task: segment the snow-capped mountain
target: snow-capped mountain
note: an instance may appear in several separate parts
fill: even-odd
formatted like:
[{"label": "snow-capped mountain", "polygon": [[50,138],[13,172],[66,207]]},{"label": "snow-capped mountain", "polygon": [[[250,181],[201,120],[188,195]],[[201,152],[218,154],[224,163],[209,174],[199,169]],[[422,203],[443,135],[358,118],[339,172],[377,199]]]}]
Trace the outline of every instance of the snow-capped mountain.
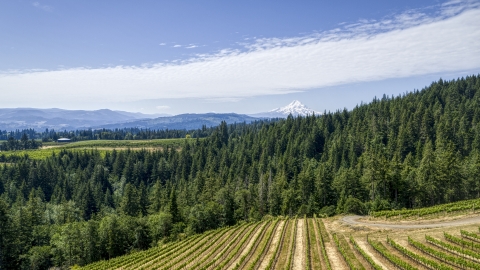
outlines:
[{"label": "snow-capped mountain", "polygon": [[274,109],[270,111],[261,113],[252,114],[249,116],[264,118],[284,118],[289,117],[287,116],[291,114],[294,116],[303,116],[315,114],[318,115],[322,113],[318,112],[317,112],[307,107],[299,101],[295,100],[286,106]]}]

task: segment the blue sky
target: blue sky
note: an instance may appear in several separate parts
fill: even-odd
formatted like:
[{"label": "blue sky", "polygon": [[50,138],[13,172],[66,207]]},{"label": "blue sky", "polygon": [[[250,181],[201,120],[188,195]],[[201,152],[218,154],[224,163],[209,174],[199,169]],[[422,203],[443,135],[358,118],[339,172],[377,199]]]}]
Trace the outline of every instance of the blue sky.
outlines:
[{"label": "blue sky", "polygon": [[268,110],[285,105],[295,98],[318,111],[349,108],[383,94],[394,95],[422,88],[438,78],[449,79],[480,73],[480,1],[301,1],[126,1],[0,1],[0,107],[25,107],[77,109],[96,109],[107,108],[148,113],[225,112],[252,113]]}]

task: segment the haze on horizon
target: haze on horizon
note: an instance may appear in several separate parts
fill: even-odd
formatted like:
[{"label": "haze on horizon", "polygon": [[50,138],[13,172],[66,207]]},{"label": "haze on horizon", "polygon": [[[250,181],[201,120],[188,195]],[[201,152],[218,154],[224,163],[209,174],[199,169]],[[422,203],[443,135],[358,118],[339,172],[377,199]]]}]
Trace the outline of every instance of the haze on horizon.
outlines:
[{"label": "haze on horizon", "polygon": [[22,107],[76,109],[108,109],[148,113],[163,113],[167,114],[217,112],[255,113],[283,106],[296,98],[315,111],[334,110],[346,107],[350,109],[361,102],[369,102],[374,96],[395,95],[421,88],[440,78],[448,80],[480,73],[480,1],[464,0],[438,1],[371,1],[360,3],[352,0],[323,4],[312,1],[301,5],[287,2],[264,2],[218,3],[211,1],[200,3],[193,1],[171,3],[145,2],[141,5],[128,2],[108,1],[104,2],[27,1],[20,0],[0,2],[0,27],[3,41],[0,45],[0,93],[0,108]]}]

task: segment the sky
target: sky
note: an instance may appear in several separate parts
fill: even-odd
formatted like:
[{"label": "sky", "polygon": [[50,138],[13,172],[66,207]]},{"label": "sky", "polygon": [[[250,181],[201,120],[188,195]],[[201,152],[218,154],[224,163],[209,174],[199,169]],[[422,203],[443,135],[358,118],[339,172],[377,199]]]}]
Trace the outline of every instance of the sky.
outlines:
[{"label": "sky", "polygon": [[36,1],[11,0],[0,2],[0,108],[25,107],[75,109],[108,109],[157,114],[170,114],[216,112],[256,113],[270,110],[298,100],[316,111],[333,111],[345,108],[349,109],[383,95],[395,96],[424,87],[439,79],[450,80],[480,73],[480,1],[468,0],[406,0],[276,1],[114,1],[42,0]]}]

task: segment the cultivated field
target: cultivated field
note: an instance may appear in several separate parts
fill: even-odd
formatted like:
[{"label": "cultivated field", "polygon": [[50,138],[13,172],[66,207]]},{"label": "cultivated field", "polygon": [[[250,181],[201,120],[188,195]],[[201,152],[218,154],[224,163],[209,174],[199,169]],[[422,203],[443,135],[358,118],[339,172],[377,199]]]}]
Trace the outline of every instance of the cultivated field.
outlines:
[{"label": "cultivated field", "polygon": [[[63,150],[81,151],[95,149],[99,151],[103,154],[107,151],[118,150],[125,150],[129,149],[134,150],[139,150],[143,149],[152,150],[159,150],[168,147],[176,149],[180,149],[184,144],[186,139],[182,138],[183,139],[168,139],[146,140],[96,140],[67,143],[50,143],[37,150],[8,151],[0,152],[0,155],[5,155],[5,157],[12,156],[22,156],[27,155],[33,159],[44,159],[52,155],[52,153],[58,153]],[[191,141],[195,139],[187,139]]]},{"label": "cultivated field", "polygon": [[[431,222],[429,226],[419,217],[416,221],[399,225],[393,228],[388,227],[391,223],[382,221],[377,218],[365,219],[361,221],[347,217],[319,218],[281,218],[224,228],[189,237],[185,240],[161,245],[151,249],[88,265],[81,269],[299,269],[480,269],[480,217],[473,212],[466,213],[461,206],[466,202],[458,202],[458,213],[452,210],[449,214],[455,214],[456,219],[443,227],[441,219]],[[412,223],[419,224],[424,227],[412,227]],[[452,215],[445,218],[450,220]],[[465,216],[457,216],[461,213]]]},{"label": "cultivated field", "polygon": [[[186,138],[181,138],[179,139],[166,139],[144,140],[95,140],[83,141],[68,143],[62,144],[64,143],[50,143],[44,146],[46,148],[58,148],[67,149],[90,148],[146,148],[171,147],[178,147],[184,144]],[[190,140],[195,140],[193,139],[187,139]]]}]

